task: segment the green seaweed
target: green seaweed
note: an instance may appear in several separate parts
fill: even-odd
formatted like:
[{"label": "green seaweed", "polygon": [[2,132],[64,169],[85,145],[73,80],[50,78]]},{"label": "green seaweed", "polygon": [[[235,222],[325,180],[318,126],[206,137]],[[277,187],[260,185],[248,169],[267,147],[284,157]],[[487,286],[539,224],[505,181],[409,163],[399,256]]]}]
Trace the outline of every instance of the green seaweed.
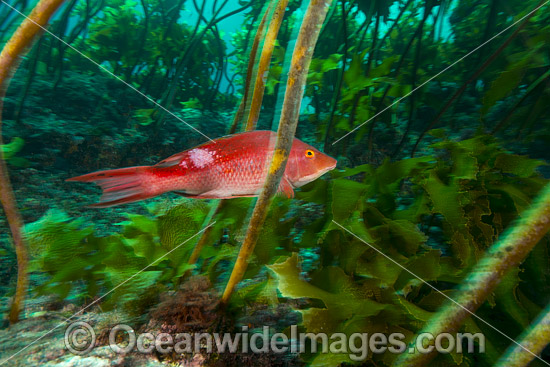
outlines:
[{"label": "green seaweed", "polygon": [[[522,217],[546,181],[539,174],[548,163],[531,157],[544,157],[548,135],[548,11],[535,12],[502,43],[498,39],[462,61],[454,70],[445,72],[406,99],[401,98],[515,20],[541,1],[463,1],[397,2],[385,1],[337,2],[330,8],[309,68],[298,135],[312,144],[324,142],[324,151],[339,158],[339,167],[347,167],[297,190],[294,201],[275,197],[261,227],[255,224],[251,230],[260,232],[246,270],[228,305],[236,316],[251,307],[289,303],[301,316],[300,329],[311,332],[402,332],[409,342],[441,310],[446,298],[374,249],[386,255],[449,296],[516,218]],[[160,294],[179,290],[188,273],[207,275],[216,290],[224,287],[245,235],[253,198],[227,200],[215,212],[209,202],[187,201],[166,210],[152,210],[149,215],[125,214],[126,219],[103,238],[93,224],[55,210],[23,228],[32,258],[30,271],[47,275],[33,290],[85,304],[97,299],[102,309],[120,308],[139,317],[157,303]],[[69,2],[50,29],[134,87],[165,105],[200,110],[232,109],[242,93],[244,107],[251,80],[244,77],[247,64],[251,74],[257,50],[265,39],[261,32],[253,36],[265,2],[242,2],[235,13],[248,8],[242,29],[233,36],[234,51],[228,55],[218,27],[224,2],[216,3],[209,20],[198,3],[166,0],[129,1],[109,0],[98,2]],[[16,89],[6,97],[6,133],[13,141],[1,147],[7,163],[22,169],[35,158],[34,165],[65,165],[64,160],[83,169],[114,166],[172,152],[172,145],[193,146],[196,142],[173,127],[162,111],[95,74],[96,68],[46,33],[12,80]],[[543,309],[550,286],[548,236],[535,247],[524,262],[505,275],[475,314],[490,321],[499,320],[499,327],[509,336],[519,335]],[[285,73],[285,53],[292,48],[292,30],[297,28],[299,1],[289,2],[274,46],[266,79],[264,101],[253,107],[264,114],[274,113]],[[502,354],[508,340],[474,318],[464,322],[463,331],[488,335],[485,355],[440,355],[434,365],[489,365]],[[302,357],[306,363],[319,366],[358,363],[343,353],[320,354],[310,351]],[[237,72],[224,93],[218,88],[228,61]],[[194,25],[179,19],[184,6],[195,6],[199,21]],[[365,364],[392,365],[396,355],[369,355]],[[192,237],[210,222],[196,257],[189,266],[197,238]],[[3,29],[11,30],[15,22],[2,12]],[[441,24],[448,22],[452,36],[442,36]],[[70,102],[60,107],[50,103],[61,97]],[[243,108],[235,116],[232,133],[242,118]],[[446,122],[445,129],[429,130],[440,120]],[[480,133],[491,130],[501,140]],[[358,126],[351,136],[335,141]],[[124,143],[127,149],[114,149],[117,143]],[[339,227],[351,230],[360,240]]]},{"label": "green seaweed", "polygon": [[[39,30],[36,25],[42,27],[46,26],[50,18],[62,4],[63,0],[42,0],[36,4],[27,19],[22,22],[17,29],[6,42],[0,54],[0,115],[3,111],[4,100],[10,81],[10,75],[16,71],[19,64],[19,58],[25,55],[26,51],[37,37]],[[17,274],[17,285],[8,320],[12,323],[19,321],[19,314],[22,310],[28,282],[27,272],[28,264],[28,255],[26,245],[23,241],[21,230],[23,221],[17,207],[6,164],[3,160],[3,150],[0,156],[0,191],[1,203],[6,217],[9,224],[17,258],[18,269]],[[4,146],[2,135],[2,121],[0,116],[0,146]]]},{"label": "green seaweed", "polygon": [[121,232],[105,237],[96,237],[93,226],[82,219],[72,219],[63,212],[53,209],[39,220],[25,226],[25,237],[33,253],[32,271],[39,270],[50,275],[48,282],[36,289],[41,294],[56,294],[62,298],[67,297],[74,286],[80,283],[83,288],[77,288],[77,295],[86,299],[96,297],[101,288],[113,290],[104,304],[107,309],[120,303],[131,310],[133,301],[138,300],[153,289],[157,298],[161,289],[177,287],[183,274],[191,267],[186,263],[194,242],[187,240],[197,232],[205,214],[205,209],[203,205],[187,203],[172,208],[156,218],[143,215],[127,214],[128,219],[118,224],[121,228]]},{"label": "green seaweed", "polygon": [[[234,309],[253,303],[277,304],[287,297],[308,302],[296,310],[302,314],[302,327],[309,332],[343,332],[348,335],[358,332],[374,332],[382,329],[402,332],[409,338],[418,331],[445,299],[410,273],[364,243],[365,241],[413,273],[446,293],[458,285],[484,252],[513,220],[529,207],[533,197],[546,181],[536,171],[544,162],[513,154],[502,149],[494,138],[484,135],[461,141],[447,140],[444,135],[434,132],[439,138],[430,146],[435,155],[392,162],[388,161],[377,167],[365,165],[332,173],[332,180],[319,180],[305,186],[295,193],[301,207],[283,198],[276,198],[268,214],[243,281],[230,305]],[[54,293],[64,298],[75,293],[85,300],[112,290],[101,304],[104,309],[119,306],[136,315],[156,302],[159,293],[179,287],[182,277],[191,267],[186,263],[196,240],[185,242],[201,228],[209,210],[209,203],[185,199],[181,204],[166,210],[152,209],[152,215],[127,214],[127,220],[118,224],[122,231],[105,237],[97,237],[91,224],[53,210],[39,220],[25,226],[25,235],[33,254],[32,269],[50,274],[48,282],[37,289],[42,293]],[[540,243],[523,266],[506,276],[482,310],[481,314],[497,312],[510,320],[507,326],[513,330],[523,329],[542,307],[525,281],[542,289],[548,286],[541,277],[550,277],[550,265],[540,259],[548,252],[547,243]],[[208,240],[193,271],[208,276],[213,284],[219,287],[226,282],[230,263],[235,262],[252,198],[229,200],[215,216]],[[320,249],[319,266],[304,273],[297,251]],[[352,362],[347,354],[312,354],[308,358],[312,364]],[[322,205],[315,218],[299,225],[303,206]],[[392,356],[369,356],[384,365],[392,364]],[[465,327],[467,331],[486,328],[472,319]],[[363,240],[351,236],[332,221],[343,225]],[[489,345],[486,360],[500,352]],[[469,356],[452,355],[446,358],[469,360]],[[261,272],[267,265],[272,275]],[[138,272],[129,282],[123,282]]]},{"label": "green seaweed", "polygon": [[[383,330],[398,326],[407,331],[406,335],[411,336],[443,302],[443,298],[402,268],[344,231],[331,220],[338,222],[407,269],[445,292],[461,281],[487,247],[495,241],[504,228],[527,208],[533,197],[546,181],[538,175],[536,168],[546,163],[505,152],[490,136],[479,136],[458,142],[445,139],[432,143],[432,149],[437,155],[385,163],[376,168],[368,166],[333,173],[333,181],[311,183],[296,194],[299,199],[318,203],[326,200],[327,209],[323,217],[304,230],[308,243],[318,243],[321,249],[321,262],[324,266],[314,271],[309,282],[299,278],[299,261],[295,255],[270,267],[277,276],[281,296],[299,299],[321,299],[323,307],[302,308],[303,324],[307,331],[318,332],[320,324],[333,332]],[[505,277],[488,307],[497,310],[516,322],[515,328],[525,327],[533,315],[526,310],[517,294],[525,287],[521,274],[517,271]],[[354,310],[354,302],[372,302],[361,310],[340,318],[339,313]],[[314,355],[313,364],[323,365],[329,356]],[[330,356],[332,362],[350,362],[348,355],[341,355],[340,359]],[[550,274],[549,264],[544,264],[540,270],[542,274]],[[346,300],[342,305],[332,302],[332,297]],[[344,279],[342,284],[330,286],[335,279]],[[435,233],[439,237],[436,242],[427,238]],[[360,288],[359,297],[352,292]],[[357,329],[348,329],[352,326],[363,325]],[[494,349],[489,354],[497,353]]]},{"label": "green seaweed", "polygon": [[13,166],[18,167],[27,167],[31,164],[27,159],[15,155],[22,149],[24,145],[24,140],[16,137],[17,138],[13,138],[11,142],[7,144],[1,145],[0,148],[2,152],[4,160]]}]

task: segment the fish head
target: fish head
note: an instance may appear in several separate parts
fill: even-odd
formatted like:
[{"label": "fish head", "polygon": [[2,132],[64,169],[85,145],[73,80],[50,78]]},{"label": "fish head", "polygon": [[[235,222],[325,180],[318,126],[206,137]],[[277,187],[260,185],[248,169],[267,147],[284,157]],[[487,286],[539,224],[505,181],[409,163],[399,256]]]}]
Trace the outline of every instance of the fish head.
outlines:
[{"label": "fish head", "polygon": [[337,160],[321,152],[317,149],[297,139],[295,139],[293,143],[285,173],[288,180],[289,180],[293,187],[299,187],[313,181],[327,172],[335,168],[337,163]]}]

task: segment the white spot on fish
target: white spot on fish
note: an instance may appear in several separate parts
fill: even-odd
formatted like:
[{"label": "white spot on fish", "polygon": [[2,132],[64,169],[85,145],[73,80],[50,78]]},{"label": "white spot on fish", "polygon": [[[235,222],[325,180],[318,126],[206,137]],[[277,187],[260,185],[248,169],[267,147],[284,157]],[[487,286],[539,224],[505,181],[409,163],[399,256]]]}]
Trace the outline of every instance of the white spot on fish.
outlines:
[{"label": "white spot on fish", "polygon": [[180,167],[185,168],[189,167],[188,166],[186,160],[183,160],[179,163]]},{"label": "white spot on fish", "polygon": [[214,152],[204,149],[197,148],[190,151],[189,152],[189,156],[195,167],[201,168],[213,162],[214,160]]}]

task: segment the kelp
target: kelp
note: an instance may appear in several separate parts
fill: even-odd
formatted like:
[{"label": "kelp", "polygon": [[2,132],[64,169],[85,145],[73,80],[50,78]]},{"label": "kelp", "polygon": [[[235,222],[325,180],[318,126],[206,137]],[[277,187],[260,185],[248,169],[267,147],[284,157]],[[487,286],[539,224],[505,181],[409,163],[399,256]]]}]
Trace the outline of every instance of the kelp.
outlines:
[{"label": "kelp", "polygon": [[268,2],[268,4],[265,10],[262,18],[257,27],[252,43],[246,70],[246,75],[243,93],[240,103],[234,117],[229,133],[232,134],[236,132],[238,123],[243,119],[246,110],[250,110],[251,99],[249,97],[254,80],[259,76],[253,72],[257,65],[258,51],[260,42],[265,35],[267,20],[270,13],[274,5],[274,0]]},{"label": "kelp", "polygon": [[[487,7],[476,1],[462,2],[451,8],[449,2],[418,2],[402,1],[397,4],[399,24],[392,19],[373,16],[378,5],[384,11],[385,3],[362,7],[368,18],[360,20],[353,16],[343,17],[342,11],[335,11],[328,24],[321,47],[317,50],[313,62],[321,62],[333,54],[348,55],[339,64],[337,70],[319,74],[312,68],[306,93],[311,100],[309,119],[315,127],[318,139],[328,145],[332,154],[339,153],[350,160],[352,164],[379,163],[387,156],[398,159],[411,153],[412,146],[421,134],[420,145],[415,149],[422,149],[430,142],[424,142],[426,132],[435,126],[436,116],[442,110],[448,118],[445,126],[456,132],[456,127],[481,128],[498,125],[499,134],[526,141],[543,141],[547,135],[544,120],[547,116],[543,101],[547,98],[546,78],[533,83],[546,72],[547,61],[543,55],[547,51],[544,40],[548,31],[547,16],[542,9],[529,14],[542,4],[537,0],[521,6],[516,2],[505,7],[497,1]],[[512,35],[508,44],[502,50],[495,40],[485,44],[494,34],[491,30],[503,30],[512,25],[515,14],[531,19],[526,25],[518,24],[509,32],[518,31],[521,36]],[[373,42],[349,42],[345,51],[343,37],[348,33],[362,39],[361,34]],[[436,73],[463,57],[462,66],[453,72]],[[502,121],[501,111],[508,103],[518,101],[518,106],[509,105],[507,117]],[[349,132],[353,129],[353,137],[340,142],[340,138]],[[448,19],[452,28],[446,29],[441,25],[442,19]],[[342,72],[346,75],[339,92],[339,76]],[[503,130],[501,122],[512,125],[513,129]],[[429,21],[424,28],[422,20],[427,13]],[[378,34],[384,23],[387,31],[384,35]],[[450,35],[457,38],[457,42],[448,42]],[[408,95],[415,87],[421,86],[413,95]],[[482,37],[465,37],[472,32]],[[465,50],[475,50],[475,54],[466,54]],[[524,41],[531,47],[521,47]],[[489,18],[488,23],[477,21]],[[478,111],[481,124],[475,117]],[[362,149],[367,144],[368,153]],[[534,131],[543,132],[537,136]]]},{"label": "kelp", "polygon": [[[251,131],[255,129],[261,106],[266,82],[264,76],[267,71],[275,43],[288,1],[284,0],[274,1],[269,2],[261,21],[258,26],[252,45],[247,71],[247,75],[245,83],[243,97],[235,115],[229,133],[231,134],[235,132],[238,123],[243,119],[243,115],[248,111],[248,116],[244,127],[244,131]],[[188,261],[190,265],[195,264],[198,259],[203,248],[209,239],[213,228],[209,227],[201,236],[195,247]],[[221,200],[217,206],[213,211],[212,217],[215,217],[224,210],[226,204],[226,200]],[[264,44],[256,66],[255,62],[260,40],[264,37]],[[273,17],[270,22],[266,30],[266,20]],[[252,74],[255,69],[256,73]]]},{"label": "kelp", "polygon": [[535,8],[535,9],[526,15],[520,25],[517,26],[515,30],[501,45],[470,77],[449,99],[433,120],[423,130],[417,140],[412,149],[411,155],[413,157],[419,144],[428,131],[434,128],[444,114],[457,98],[461,96],[469,85],[478,78],[481,74],[491,63],[495,61],[502,52],[517,36],[535,14],[537,10],[541,8],[545,3],[545,1],[541,0]]},{"label": "kelp", "polygon": [[263,43],[263,48],[258,63],[251,102],[251,106],[246,124],[245,131],[249,131],[254,130],[258,120],[267,78],[264,77],[268,71],[276,39],[288,4],[288,0],[278,0],[272,15]]},{"label": "kelp", "polygon": [[48,281],[35,289],[40,294],[54,294],[61,298],[78,297],[80,302],[84,302],[110,290],[114,290],[102,304],[102,308],[110,309],[119,304],[130,313],[138,315],[148,306],[154,305],[163,290],[178,289],[182,275],[191,268],[186,262],[193,247],[192,241],[187,241],[201,230],[208,209],[204,204],[187,201],[164,212],[152,209],[151,215],[126,214],[127,220],[116,224],[121,228],[121,232],[104,237],[97,236],[93,225],[81,218],[76,220],[60,210],[52,209],[41,219],[25,226],[24,233],[32,254],[31,271],[39,270],[49,275]]},{"label": "kelp", "polygon": [[523,332],[517,342],[519,344],[512,344],[495,364],[495,367],[524,367],[529,365],[534,358],[542,353],[543,349],[547,346],[550,341],[550,303],[537,318],[529,328]]},{"label": "kelp", "polygon": [[293,53],[281,115],[274,152],[264,186],[258,198],[251,217],[246,236],[241,246],[240,252],[221,300],[221,304],[227,304],[237,284],[241,281],[244,274],[250,257],[258,240],[261,228],[267,216],[267,211],[273,196],[276,192],[284,172],[292,145],[298,121],[305,82],[316,42],[331,1],[323,1],[311,0],[303,20]]},{"label": "kelp", "polygon": [[[320,179],[296,191],[295,201],[274,198],[251,255],[246,259],[243,280],[231,297],[231,304],[238,306],[287,302],[303,315],[300,327],[308,331],[345,332],[401,331],[409,342],[437,313],[446,299],[374,249],[381,251],[451,297],[470,271],[518,216],[523,216],[546,181],[536,173],[546,163],[501,149],[509,144],[481,134],[457,136],[452,127],[475,112],[451,117],[448,129],[430,131],[421,149],[428,154],[411,159],[386,160],[408,126],[400,114],[414,110],[405,100],[357,135],[350,145],[337,147],[353,168],[330,172],[331,180]],[[245,198],[202,207],[185,202],[167,211],[152,211],[150,215],[127,215],[118,232],[101,238],[90,224],[55,210],[24,228],[31,248],[32,270],[46,272],[48,280],[38,288],[41,294],[54,294],[84,302],[110,291],[102,305],[106,309],[119,306],[137,315],[157,302],[158,293],[179,289],[183,275],[191,270],[208,277],[217,288],[224,286],[233,263],[246,236],[246,214],[253,201]],[[412,87],[431,75],[433,59],[451,62],[470,48],[468,33],[485,37],[491,27],[475,20],[491,11],[497,26],[505,24],[518,2],[501,12],[474,1],[460,2],[449,18],[456,41],[437,43],[436,20],[421,27],[419,14],[426,13],[423,2],[401,1],[398,18],[404,21],[392,25],[384,35],[380,34],[391,1],[362,2],[356,7],[343,1],[332,9],[310,65],[305,91],[315,111],[308,117],[318,141],[330,142],[334,133],[345,133],[411,91]],[[540,11],[522,30],[527,48],[510,44],[462,97],[471,106],[472,95],[484,96],[479,116],[490,123],[502,121],[495,129],[505,133],[530,130],[545,103],[547,75],[544,43],[530,47],[547,37],[546,17]],[[539,295],[548,293],[548,244],[541,240],[526,261],[508,272],[477,312],[481,318],[505,320],[501,329],[511,336],[518,335],[549,301]],[[192,34],[193,27],[177,27],[175,13],[154,11],[157,2],[143,2],[143,19],[126,8],[112,11],[137,29],[131,38],[140,44],[148,30],[154,29],[153,55],[139,57],[132,46],[113,56],[109,47],[93,50],[105,60],[121,58],[120,72],[149,91],[162,90],[160,60],[182,54],[183,48],[173,49]],[[420,118],[415,122],[430,121],[463,82],[460,72],[446,74],[415,96]],[[438,364],[488,365],[500,356],[503,337],[472,317],[464,322],[463,331],[487,334],[486,354],[478,356],[452,354],[438,357]],[[57,48],[54,42],[44,44],[35,60],[38,74],[54,71],[56,77],[69,70],[89,72],[85,64],[73,62],[59,67]],[[278,84],[280,57],[296,20],[287,13],[274,48],[271,68],[267,76],[267,97]],[[206,92],[197,97],[185,91],[179,96],[186,107],[201,108],[219,80],[219,70],[213,80],[198,77],[196,85]],[[85,19],[101,8],[76,4],[77,26],[69,31],[84,48]],[[346,354],[308,354],[303,358],[313,365],[357,363]],[[217,45],[219,32],[213,29],[198,47],[207,51],[199,59],[206,62],[219,60]],[[136,108],[130,123],[144,127],[154,122],[153,109]],[[94,21],[90,33],[97,45],[118,43],[102,30],[102,23]],[[369,355],[375,365],[392,365],[396,355]],[[210,222],[195,249],[187,238]],[[463,69],[466,80],[482,64],[471,59]],[[167,28],[159,32],[156,16],[162,12]],[[163,254],[163,260],[124,282]],[[410,125],[410,136],[414,137],[426,127]],[[2,146],[14,154],[22,141]],[[361,25],[353,17],[358,11],[367,16]],[[510,101],[503,120],[498,111]],[[509,130],[512,119],[526,117]],[[261,4],[253,2],[254,11],[261,15]],[[246,59],[245,47],[234,51]],[[257,51],[265,33],[259,31]],[[251,97],[252,83],[243,90]],[[289,14],[297,4],[289,2]],[[333,124],[326,127],[331,112]]]},{"label": "kelp", "polygon": [[26,167],[29,165],[29,161],[23,157],[15,156],[23,148],[24,144],[24,140],[17,137],[12,139],[10,143],[0,146],[0,150],[2,151],[4,161],[16,167]]},{"label": "kelp", "polygon": [[[40,219],[24,226],[24,237],[29,246],[31,256],[30,271],[44,273],[47,279],[34,289],[40,295],[54,295],[61,299],[69,298],[78,303],[87,303],[101,296],[101,308],[105,311],[117,306],[131,315],[139,316],[148,308],[156,304],[159,294],[180,289],[183,276],[193,268],[198,274],[208,277],[214,285],[225,277],[226,263],[234,263],[238,250],[237,245],[243,238],[242,228],[245,220],[241,213],[250,207],[251,199],[244,198],[226,201],[223,210],[210,219],[208,214],[217,205],[185,199],[181,204],[164,210],[154,205],[148,207],[150,213],[146,215],[126,213],[126,220],[116,224],[121,230],[107,236],[98,236],[96,226],[82,218],[73,218],[59,209],[52,209]],[[291,232],[296,218],[279,219],[286,216],[290,206],[287,200],[276,199],[271,207],[255,250],[253,262],[248,269],[247,276],[252,277],[258,274],[264,265],[272,263],[274,259],[286,253],[291,246]],[[194,249],[193,237],[204,229],[204,222],[209,222],[210,236],[220,241],[202,249],[200,263],[188,264],[187,260]],[[257,286],[253,289],[245,287],[240,293],[237,302],[254,302]]]},{"label": "kelp", "polygon": [[[162,105],[166,108],[170,108],[173,104],[181,76],[185,70],[190,69],[195,62],[190,63],[191,55],[196,53],[198,48],[202,43],[207,34],[210,30],[214,29],[217,24],[230,16],[238,13],[246,9],[252,5],[252,2],[245,3],[244,5],[223,15],[219,15],[227,3],[227,0],[219,5],[219,7],[213,9],[213,15],[211,19],[207,21],[202,14],[206,4],[203,4],[199,11],[199,17],[190,38],[183,47],[183,52],[179,52],[179,56],[177,58],[177,62],[173,65],[175,69],[174,74],[167,86],[167,90],[162,97]],[[203,20],[206,23],[204,27],[198,27]],[[208,56],[214,52],[207,52]],[[207,99],[205,102],[209,102]]]},{"label": "kelp", "polygon": [[[543,82],[547,83],[547,79],[550,78],[550,71],[548,71],[531,84],[520,99],[516,102],[507,115],[492,129],[491,133],[495,135],[498,131],[507,126],[512,116],[525,101],[528,98],[541,86]],[[491,101],[483,106],[490,106],[490,102],[494,100],[498,99],[498,97],[488,93],[494,90],[495,91],[493,94],[497,93],[502,94],[503,90],[500,85],[502,83],[497,83],[496,79],[492,86],[491,90],[487,91],[486,97]],[[504,88],[504,93],[510,93],[510,84],[507,85],[508,88]],[[504,75],[498,79],[499,81],[504,79],[505,71],[500,75]],[[509,71],[507,77],[509,78],[509,74],[513,72]],[[530,59],[526,58],[525,61],[530,61]]]},{"label": "kelp", "polygon": [[[36,36],[41,33],[41,27],[45,27],[50,18],[62,4],[64,0],[41,0],[35,7],[28,18],[24,20],[10,39],[5,45],[0,55],[0,115],[2,111],[4,98],[9,84],[9,78],[15,71],[21,58],[32,44]],[[4,158],[4,148],[0,152],[0,198],[11,232],[16,251],[18,267],[17,287],[10,312],[9,319],[11,323],[17,322],[22,309],[27,285],[27,272],[28,254],[21,233],[23,222],[17,208],[13,190],[9,179],[7,167]],[[0,147],[3,143],[1,129],[1,117],[0,120]]]},{"label": "kelp", "polygon": [[[474,314],[477,309],[490,295],[508,272],[516,267],[523,261],[538,242],[550,229],[550,184],[542,190],[539,197],[531,208],[525,212],[515,225],[509,231],[506,235],[493,245],[458,288],[456,294],[452,293],[450,297],[453,301],[446,304],[434,315],[429,320],[423,331],[435,336],[445,332],[450,333],[456,332],[466,319]],[[417,352],[403,355],[396,363],[400,366],[423,366],[434,357],[434,353],[421,353]],[[544,321],[540,326],[544,328]],[[429,341],[427,345],[433,345]]]},{"label": "kelp", "polygon": [[[349,336],[356,332],[369,334],[383,330],[403,333],[409,342],[446,299],[390,260],[365,244],[367,242],[418,276],[450,296],[454,286],[459,284],[492,244],[519,214],[523,216],[533,198],[546,182],[536,171],[544,162],[505,152],[490,136],[480,136],[459,142],[449,140],[440,132],[432,132],[439,138],[431,146],[434,155],[392,162],[388,160],[378,167],[365,165],[333,173],[330,181],[317,181],[305,186],[295,194],[297,199],[325,206],[323,214],[304,228],[295,247],[320,248],[319,264],[309,273],[308,280],[303,278],[299,260],[295,254],[269,266],[276,276],[278,288],[283,297],[310,301],[297,309],[302,315],[304,329],[309,332],[344,333]],[[526,327],[533,313],[525,310],[526,299],[522,295],[530,289],[522,280],[533,282],[543,274],[550,275],[550,265],[537,261],[536,275],[522,275],[519,269],[506,276],[490,301],[491,314],[497,312],[504,315],[520,327]],[[314,354],[307,361],[320,366],[345,362],[356,363],[345,354]],[[397,356],[387,353],[382,356],[369,356],[376,364],[391,365]],[[500,352],[488,342],[484,359],[489,364]],[[464,325],[466,332],[477,333],[483,325],[471,320]],[[441,363],[457,363],[459,358],[471,358],[455,354],[442,358]],[[538,251],[545,251],[542,242]]]},{"label": "kelp", "polygon": [[[300,205],[280,197],[273,200],[243,277],[245,281],[231,297],[231,309],[260,304],[273,305],[284,301],[279,297],[301,300],[293,304],[302,315],[301,327],[310,332],[344,333],[389,331],[404,333],[407,343],[433,317],[445,298],[363,242],[367,242],[449,296],[503,231],[516,217],[524,215],[533,198],[546,182],[536,171],[544,162],[507,152],[491,137],[482,135],[459,142],[450,140],[440,131],[434,131],[433,155],[384,163],[377,167],[366,165],[331,172],[332,180],[316,180],[295,193]],[[55,211],[24,228],[33,255],[32,270],[47,273],[48,281],[39,287],[40,294],[55,294],[85,302],[101,294],[108,294],[101,306],[103,310],[118,306],[132,315],[139,316],[158,301],[158,294],[179,288],[182,277],[190,268],[186,261],[193,250],[193,241],[188,242],[123,285],[118,285],[183,242],[209,222],[211,245],[204,247],[194,267],[195,273],[207,276],[215,287],[220,287],[226,282],[230,266],[234,264],[245,235],[246,213],[253,198],[224,200],[224,209],[209,218],[209,213],[217,204],[184,200],[180,205],[164,210],[151,208],[149,215],[126,214],[127,219],[119,224],[121,232],[99,238],[91,224]],[[547,259],[547,243],[541,243],[525,264],[504,277],[480,317],[495,313],[514,323],[508,330],[525,328],[539,307],[530,293],[533,287],[543,292],[550,269]],[[313,354],[303,357],[313,365],[357,363],[346,354]],[[488,331],[476,319],[465,322],[464,331],[473,333]],[[483,360],[488,363],[496,359],[500,351],[489,340]],[[389,354],[369,356],[378,365],[391,365],[397,356]],[[469,361],[471,357],[454,354],[443,358],[442,363],[458,363],[459,358]],[[318,252],[318,259],[307,264],[313,251]],[[332,221],[340,223],[359,237],[355,237]],[[268,265],[269,276],[261,271]]]},{"label": "kelp", "polygon": [[346,13],[345,1],[341,0],[341,8],[343,24],[342,23],[343,32],[343,36],[344,48],[342,58],[342,65],[337,65],[340,70],[338,77],[337,85],[335,91],[331,109],[326,128],[327,134],[325,134],[324,145],[323,147],[326,153],[329,146],[329,140],[331,128],[334,120],[334,115],[336,112],[337,102],[340,98],[344,78],[344,74],[346,67],[346,63],[348,58],[348,54],[347,56],[349,46],[348,43],[347,21],[346,19],[349,13],[349,9]]}]

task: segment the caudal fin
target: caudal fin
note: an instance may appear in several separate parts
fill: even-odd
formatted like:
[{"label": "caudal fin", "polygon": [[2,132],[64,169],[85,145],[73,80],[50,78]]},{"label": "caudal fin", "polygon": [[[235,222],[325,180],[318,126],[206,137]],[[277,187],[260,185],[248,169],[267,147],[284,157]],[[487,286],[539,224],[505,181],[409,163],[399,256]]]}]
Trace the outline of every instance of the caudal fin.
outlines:
[{"label": "caudal fin", "polygon": [[89,205],[92,207],[101,208],[138,201],[153,197],[159,195],[151,189],[150,181],[151,179],[151,168],[147,166],[139,166],[137,167],[132,167],[95,172],[84,175],[71,178],[65,181],[86,182],[93,182],[99,185],[103,190],[99,203]]}]

